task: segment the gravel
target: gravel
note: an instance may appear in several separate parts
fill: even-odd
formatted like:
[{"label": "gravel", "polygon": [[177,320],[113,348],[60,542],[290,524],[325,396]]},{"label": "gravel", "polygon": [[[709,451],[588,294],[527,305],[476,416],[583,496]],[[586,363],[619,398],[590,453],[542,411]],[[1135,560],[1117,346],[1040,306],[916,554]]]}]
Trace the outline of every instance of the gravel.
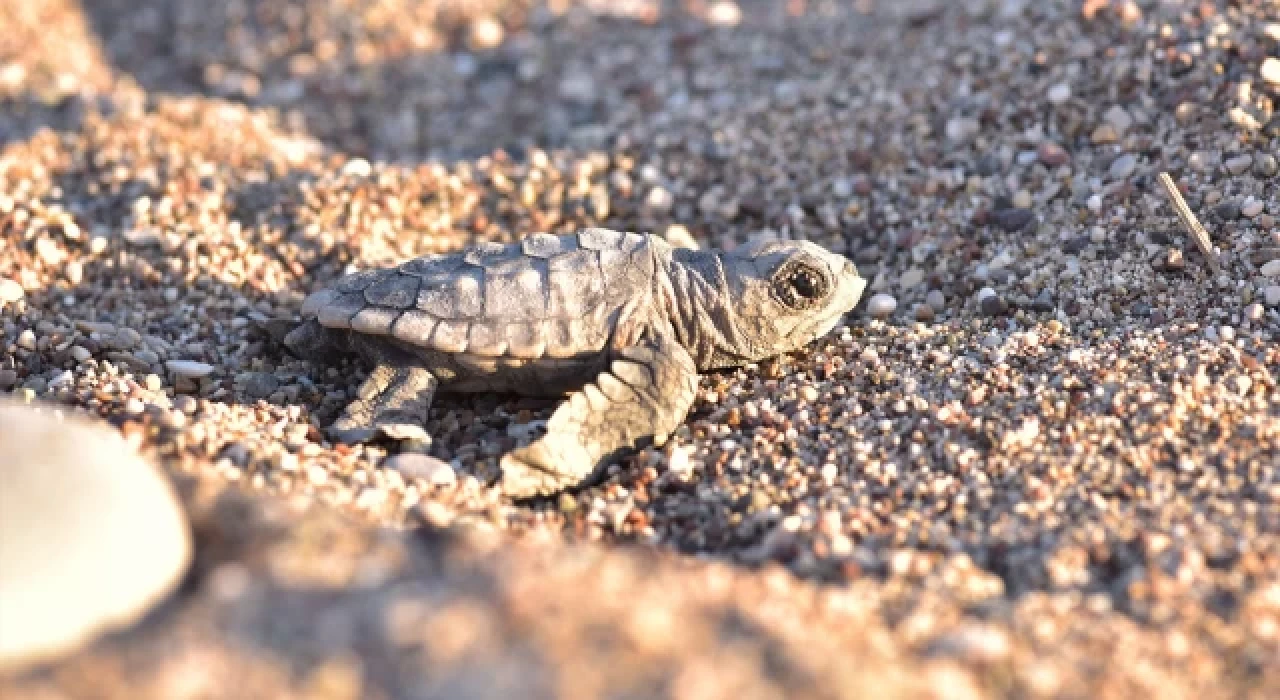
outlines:
[{"label": "gravel", "polygon": [[[13,395],[99,416],[182,484],[197,536],[189,587],[145,625],[60,660],[53,673],[0,680],[0,696],[173,697],[176,688],[210,696],[866,696],[1269,696],[1280,692],[1276,645],[1280,575],[1280,299],[1276,299],[1278,95],[1263,76],[1276,50],[1269,4],[1027,1],[601,3],[267,0],[243,3],[34,0],[0,7],[0,387]],[[823,339],[786,358],[704,376],[690,419],[663,444],[619,457],[597,485],[542,503],[510,503],[493,489],[499,457],[548,418],[555,403],[500,395],[440,397],[420,445],[333,445],[322,434],[369,370],[355,362],[320,367],[291,358],[261,328],[294,315],[306,294],[347,272],[470,244],[592,225],[659,233],[703,247],[731,248],[761,237],[804,238],[849,255],[869,282],[868,301]],[[1157,184],[1168,171],[1218,247],[1221,273],[1212,274]],[[442,462],[440,481],[394,467],[412,453]]]}]

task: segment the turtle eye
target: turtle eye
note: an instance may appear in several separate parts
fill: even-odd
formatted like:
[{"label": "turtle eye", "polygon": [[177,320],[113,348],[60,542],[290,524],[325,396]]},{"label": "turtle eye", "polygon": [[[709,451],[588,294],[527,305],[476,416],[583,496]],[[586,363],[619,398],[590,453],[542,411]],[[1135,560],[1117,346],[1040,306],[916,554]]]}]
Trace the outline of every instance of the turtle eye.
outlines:
[{"label": "turtle eye", "polygon": [[807,308],[827,295],[829,288],[828,280],[819,270],[806,263],[795,263],[784,266],[775,279],[775,292],[785,304],[794,308],[801,309]]},{"label": "turtle eye", "polygon": [[790,281],[793,290],[798,297],[808,300],[812,300],[820,296],[820,292],[821,278],[814,274],[812,270],[802,269],[793,274]]}]

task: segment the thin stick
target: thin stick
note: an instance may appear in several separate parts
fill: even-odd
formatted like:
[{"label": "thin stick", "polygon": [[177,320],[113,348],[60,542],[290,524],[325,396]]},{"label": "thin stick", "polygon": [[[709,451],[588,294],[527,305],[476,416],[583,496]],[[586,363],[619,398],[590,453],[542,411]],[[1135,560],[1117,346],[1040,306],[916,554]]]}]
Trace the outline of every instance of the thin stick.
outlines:
[{"label": "thin stick", "polygon": [[1172,202],[1175,211],[1183,226],[1207,260],[1215,275],[1220,273],[1220,266],[1207,231],[1199,221],[1185,201],[1174,181],[1167,172],[1161,172],[1158,178]]}]

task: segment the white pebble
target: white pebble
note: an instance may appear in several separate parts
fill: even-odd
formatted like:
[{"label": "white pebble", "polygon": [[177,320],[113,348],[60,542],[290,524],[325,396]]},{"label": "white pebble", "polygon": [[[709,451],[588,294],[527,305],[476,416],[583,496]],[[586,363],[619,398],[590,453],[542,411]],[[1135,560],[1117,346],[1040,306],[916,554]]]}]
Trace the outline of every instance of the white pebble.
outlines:
[{"label": "white pebble", "polygon": [[674,448],[669,458],[668,465],[668,470],[678,476],[688,476],[692,471],[692,463],[690,458],[693,448],[688,446],[683,446]]},{"label": "white pebble", "polygon": [[19,335],[17,341],[17,345],[21,348],[26,350],[33,351],[37,348],[37,339],[34,333],[31,329],[24,329]]},{"label": "white pebble", "polygon": [[370,163],[366,160],[362,158],[353,158],[345,163],[342,169],[344,175],[355,177],[367,177],[371,174],[372,170]]},{"label": "white pebble", "polygon": [[960,144],[965,143],[969,141],[981,131],[981,123],[976,119],[964,117],[955,117],[947,121],[945,125],[945,135],[949,141]]},{"label": "white pebble", "polygon": [[1249,219],[1259,216],[1263,211],[1264,205],[1261,200],[1251,198],[1243,203],[1240,210],[1242,216]]},{"label": "white pebble", "polygon": [[25,291],[21,285],[14,281],[6,278],[0,278],[0,304],[12,303],[23,299],[25,295]]},{"label": "white pebble", "polygon": [[1280,285],[1270,285],[1263,289],[1263,293],[1264,299],[1267,306],[1276,307],[1280,307]]},{"label": "white pebble", "polygon": [[1280,259],[1276,259],[1262,265],[1260,272],[1263,276],[1274,277],[1280,277]]},{"label": "white pebble", "polygon": [[70,384],[74,378],[72,371],[61,371],[48,382],[47,387],[49,389],[57,389]]},{"label": "white pebble", "polygon": [[1102,207],[1102,200],[1101,196],[1097,194],[1093,194],[1086,200],[1086,206],[1089,211],[1096,213],[1101,211]]},{"label": "white pebble", "polygon": [[432,485],[449,487],[456,484],[456,473],[451,465],[438,458],[418,453],[401,453],[387,459],[383,464],[384,468],[395,470],[405,477],[422,480]]},{"label": "white pebble", "polygon": [[674,199],[673,195],[661,186],[656,186],[647,194],[646,201],[647,206],[656,211],[667,211],[674,205]]},{"label": "white pebble", "polygon": [[891,315],[896,309],[897,305],[897,301],[892,295],[881,293],[873,296],[868,302],[867,309],[869,314],[876,318],[885,318]]},{"label": "white pebble", "polygon": [[734,2],[725,0],[721,0],[712,4],[707,11],[707,20],[711,25],[726,27],[736,26],[741,20],[742,12],[738,5]]},{"label": "white pebble", "polygon": [[92,353],[86,348],[79,346],[74,346],[70,352],[71,356],[79,363],[84,363],[92,358]]},{"label": "white pebble", "polygon": [[1268,57],[1262,63],[1259,70],[1260,75],[1265,81],[1274,85],[1280,85],[1280,58],[1272,57]]},{"label": "white pebble", "polygon": [[194,379],[206,377],[213,372],[214,366],[200,362],[188,360],[170,360],[165,363],[166,368],[176,376],[184,378]]},{"label": "white pebble", "polygon": [[59,420],[52,411],[38,411],[7,401],[0,404],[0,503],[0,600],[4,600],[4,614],[0,616],[0,666],[9,669],[53,661],[84,646],[105,633],[133,624],[176,587],[187,569],[192,549],[185,513],[167,480],[157,469],[139,457],[114,428],[67,413]]},{"label": "white pebble", "polygon": [[1264,307],[1258,303],[1252,303],[1247,306],[1244,311],[1247,319],[1255,322],[1261,320],[1265,313]]},{"label": "white pebble", "polygon": [[1067,101],[1071,95],[1071,89],[1069,84],[1065,83],[1058,83],[1051,86],[1047,93],[1047,98],[1050,103],[1055,104],[1061,104]]}]

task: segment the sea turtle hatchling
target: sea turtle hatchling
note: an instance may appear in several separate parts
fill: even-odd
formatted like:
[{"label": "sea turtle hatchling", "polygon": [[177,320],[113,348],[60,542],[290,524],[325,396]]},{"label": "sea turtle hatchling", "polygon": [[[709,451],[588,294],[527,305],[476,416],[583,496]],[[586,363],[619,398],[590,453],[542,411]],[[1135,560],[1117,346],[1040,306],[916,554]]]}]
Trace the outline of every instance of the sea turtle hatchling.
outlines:
[{"label": "sea turtle hatchling", "polygon": [[728,253],[675,248],[655,236],[589,228],[562,237],[538,232],[512,244],[485,243],[454,254],[422,256],[391,268],[352,273],[306,298],[301,308],[302,321],[284,337],[285,345],[301,358],[329,362],[343,353],[355,353],[374,366],[371,374],[327,433],[339,442],[364,442],[383,434],[394,439],[427,438],[424,428],[434,392],[509,392],[529,396],[567,396],[548,419],[546,434],[501,458],[503,491],[517,498],[547,495],[585,482],[620,451],[638,449],[658,435],[667,436],[682,423],[695,398],[699,371],[739,366],[795,350],[830,331],[855,306],[867,284],[850,261],[809,242],[776,240],[751,244]]}]

